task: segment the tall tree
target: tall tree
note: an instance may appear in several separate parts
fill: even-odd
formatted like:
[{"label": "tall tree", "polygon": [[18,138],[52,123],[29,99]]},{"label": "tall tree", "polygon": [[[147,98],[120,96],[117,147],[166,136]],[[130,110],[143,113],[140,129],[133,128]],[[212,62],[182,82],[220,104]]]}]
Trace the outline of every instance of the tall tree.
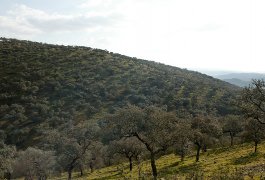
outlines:
[{"label": "tall tree", "polygon": [[19,177],[23,176],[28,180],[38,179],[39,180],[46,180],[50,174],[54,171],[55,167],[55,163],[56,163],[54,154],[50,151],[42,151],[44,150],[29,147],[24,151],[19,151],[16,159],[13,165],[14,175],[14,177]]},{"label": "tall tree", "polygon": [[93,172],[95,168],[102,167],[104,165],[103,158],[105,152],[104,151],[104,147],[102,143],[100,142],[95,141],[92,145],[90,149],[89,147],[90,155],[91,156],[88,156],[86,161],[84,162],[86,163],[87,160],[87,163],[91,171],[92,172]]},{"label": "tall tree", "polygon": [[196,162],[200,161],[199,160],[200,154],[200,150],[202,150],[206,151],[207,147],[212,144],[215,144],[217,140],[217,138],[221,136],[222,132],[221,128],[218,122],[215,117],[209,116],[197,116],[192,120],[192,124],[191,126],[193,130],[193,135],[192,139],[197,149],[196,158]]},{"label": "tall tree", "polygon": [[249,119],[245,127],[245,134],[244,132],[243,136],[247,141],[251,141],[254,142],[254,152],[257,152],[257,147],[260,142],[265,138],[265,125],[261,124],[255,119],[251,119],[253,118]]},{"label": "tall tree", "polygon": [[51,147],[50,148],[54,149],[56,153],[57,160],[60,164],[68,173],[68,180],[72,179],[72,173],[73,169],[80,165],[80,161],[84,160],[88,154],[91,147],[94,141],[97,141],[98,137],[98,132],[99,128],[96,124],[90,123],[91,124],[86,123],[82,123],[75,125],[70,123],[63,125],[60,129],[56,130],[52,130],[48,132],[48,139],[47,137],[48,142]]},{"label": "tall tree", "polygon": [[143,148],[144,148],[140,142],[135,138],[123,138],[117,141],[116,140],[112,142],[109,146],[109,150],[114,154],[119,154],[126,157],[128,159],[129,163],[130,172],[131,170],[132,172],[133,164],[133,159],[137,159],[139,155],[143,153]]},{"label": "tall tree", "polygon": [[155,161],[156,155],[164,151],[173,144],[174,140],[175,140],[172,135],[175,129],[177,121],[175,113],[167,112],[161,108],[153,107],[153,106],[142,109],[135,106],[130,105],[119,110],[111,117],[109,119],[110,124],[112,124],[113,131],[120,134],[122,138],[123,137],[135,137],[144,145],[150,156],[153,178],[157,180],[157,175],[158,175]]},{"label": "tall tree", "polygon": [[191,140],[192,138],[192,130],[189,123],[185,122],[186,123],[182,122],[184,123],[179,124],[178,128],[175,131],[175,143],[174,147],[176,148],[176,154],[181,156],[181,161],[184,161],[184,157],[186,156],[189,151],[192,144]]},{"label": "tall tree", "polygon": [[265,124],[265,84],[264,80],[253,80],[251,85],[242,91],[240,105],[243,111],[247,117],[255,119],[260,123],[263,124]]},{"label": "tall tree", "polygon": [[15,146],[6,145],[4,142],[5,138],[5,132],[0,130],[0,178],[7,179],[11,179],[11,174],[13,170],[12,167],[12,163],[13,163],[15,158],[16,150]]},{"label": "tall tree", "polygon": [[225,121],[223,127],[223,133],[229,133],[230,139],[230,146],[233,146],[234,144],[234,137],[239,133],[243,131],[243,126],[242,117],[234,115],[229,115],[225,117],[224,120]]}]

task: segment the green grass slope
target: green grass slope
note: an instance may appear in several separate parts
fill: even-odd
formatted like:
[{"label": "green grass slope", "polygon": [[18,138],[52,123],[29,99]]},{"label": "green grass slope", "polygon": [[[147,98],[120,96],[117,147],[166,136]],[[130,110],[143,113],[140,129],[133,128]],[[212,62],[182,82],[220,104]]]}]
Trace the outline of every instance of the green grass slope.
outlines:
[{"label": "green grass slope", "polygon": [[0,38],[0,129],[4,129],[8,135],[8,143],[16,144],[19,147],[26,147],[38,142],[38,134],[44,126],[56,127],[62,123],[71,120],[78,121],[101,117],[106,113],[114,112],[118,108],[130,103],[143,107],[151,104],[166,105],[169,111],[174,111],[181,112],[185,111],[192,114],[199,113],[215,113],[218,115],[223,115],[231,113],[235,111],[231,104],[239,88],[222,81],[200,73],[139,59],[128,57],[103,50],[86,47],[53,45],[12,39]]},{"label": "green grass slope", "polygon": [[[259,152],[255,154],[254,151],[253,145],[249,144],[238,145],[233,147],[228,147],[210,150],[207,152],[202,154],[199,162],[195,162],[195,156],[191,155],[187,157],[182,163],[179,157],[172,154],[163,156],[157,160],[157,165],[159,173],[159,178],[170,179],[233,179],[265,179],[265,142],[259,146]],[[80,177],[78,172],[74,173],[75,179],[130,179],[128,178],[138,179],[138,164],[135,162],[132,173],[129,173],[129,165],[125,163],[96,170],[92,173],[87,172],[84,177]],[[151,169],[149,161],[145,161],[140,165],[141,169],[141,175],[143,179],[152,179],[151,173]],[[52,179],[63,180],[67,178],[66,174]]]}]

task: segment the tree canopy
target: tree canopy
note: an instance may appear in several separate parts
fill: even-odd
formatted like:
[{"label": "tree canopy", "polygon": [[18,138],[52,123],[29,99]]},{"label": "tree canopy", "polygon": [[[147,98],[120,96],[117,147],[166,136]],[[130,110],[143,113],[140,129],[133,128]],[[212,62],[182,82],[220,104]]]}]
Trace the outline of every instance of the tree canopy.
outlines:
[{"label": "tree canopy", "polygon": [[265,84],[264,80],[260,79],[262,80],[253,80],[252,83],[253,84],[248,87],[244,88],[244,89],[241,94],[241,99],[240,103],[241,107],[247,118],[251,118],[256,119],[259,123],[264,124],[265,124]]}]

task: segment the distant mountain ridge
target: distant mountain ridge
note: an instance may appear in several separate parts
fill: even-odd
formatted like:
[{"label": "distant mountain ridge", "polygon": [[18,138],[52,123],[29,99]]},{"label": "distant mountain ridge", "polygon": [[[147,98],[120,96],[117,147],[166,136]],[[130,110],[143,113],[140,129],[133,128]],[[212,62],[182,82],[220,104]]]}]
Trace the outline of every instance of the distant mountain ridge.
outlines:
[{"label": "distant mountain ridge", "polygon": [[170,111],[176,111],[179,116],[184,113],[188,113],[192,115],[199,114],[214,114],[218,116],[234,113],[236,109],[231,105],[234,99],[240,89],[228,83],[200,73],[149,61],[133,58],[104,50],[90,48],[77,46],[62,46],[10,39],[0,38],[0,129],[5,130],[8,136],[7,141],[10,143],[26,147],[38,140],[37,135],[41,131],[43,127],[56,127],[61,124],[68,121],[78,122],[102,118],[104,114],[116,112],[115,110],[128,104],[133,104],[142,107],[155,104],[154,105],[166,107]]},{"label": "distant mountain ridge", "polygon": [[217,78],[225,81],[238,86],[241,87],[245,87],[250,85],[248,84],[251,84],[252,79],[265,79],[265,74],[257,73],[230,73],[228,74],[227,74],[215,76]]}]

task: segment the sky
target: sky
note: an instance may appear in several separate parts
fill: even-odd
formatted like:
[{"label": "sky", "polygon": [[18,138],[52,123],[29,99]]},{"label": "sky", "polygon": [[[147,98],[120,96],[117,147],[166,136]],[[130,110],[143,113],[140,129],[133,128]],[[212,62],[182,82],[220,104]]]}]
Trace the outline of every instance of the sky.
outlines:
[{"label": "sky", "polygon": [[265,0],[157,0],[0,0],[0,36],[4,37],[22,39],[55,44],[78,45],[102,49],[138,58],[160,62],[166,64],[193,70],[206,71],[223,71],[256,72],[265,73]]}]

